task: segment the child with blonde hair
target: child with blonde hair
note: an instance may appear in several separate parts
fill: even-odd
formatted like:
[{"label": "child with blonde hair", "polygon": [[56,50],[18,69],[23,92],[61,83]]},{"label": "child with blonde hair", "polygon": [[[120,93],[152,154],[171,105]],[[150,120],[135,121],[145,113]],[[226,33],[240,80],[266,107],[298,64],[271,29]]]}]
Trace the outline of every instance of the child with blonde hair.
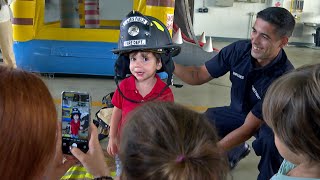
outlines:
[{"label": "child with blonde hair", "polygon": [[285,160],[283,162],[277,174],[276,174],[270,179],[275,180],[294,180],[303,180],[320,179],[320,63],[299,68],[279,78],[271,85],[266,94],[263,104],[263,115],[266,122],[273,130],[275,135],[275,143],[278,150]]},{"label": "child with blonde hair", "polygon": [[128,123],[124,126],[120,148],[120,158],[123,163],[123,171],[120,179],[141,180],[219,180],[227,179],[227,174],[229,170],[227,158],[221,149],[217,146],[218,136],[215,128],[209,122],[204,115],[177,104],[169,102],[148,102],[134,110],[128,117]]}]

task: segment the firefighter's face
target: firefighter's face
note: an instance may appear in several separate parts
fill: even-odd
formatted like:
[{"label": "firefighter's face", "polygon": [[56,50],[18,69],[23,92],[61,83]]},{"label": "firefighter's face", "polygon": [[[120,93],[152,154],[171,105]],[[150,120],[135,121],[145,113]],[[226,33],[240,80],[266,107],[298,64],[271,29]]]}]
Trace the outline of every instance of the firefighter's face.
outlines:
[{"label": "firefighter's face", "polygon": [[276,32],[276,27],[268,22],[258,18],[252,28],[251,39],[252,46],[251,53],[252,57],[254,57],[258,62],[261,66],[263,66],[267,64],[273,60],[278,54],[281,49],[285,46],[288,41],[288,37],[280,37]]}]

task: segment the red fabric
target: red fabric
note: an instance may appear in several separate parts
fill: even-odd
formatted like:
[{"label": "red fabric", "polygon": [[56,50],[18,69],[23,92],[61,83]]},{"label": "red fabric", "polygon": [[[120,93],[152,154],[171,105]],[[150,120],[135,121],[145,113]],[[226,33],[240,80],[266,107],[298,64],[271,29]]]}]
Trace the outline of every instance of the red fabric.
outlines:
[{"label": "red fabric", "polygon": [[70,124],[71,128],[71,134],[74,135],[78,135],[79,130],[80,126],[80,120],[77,121],[77,123],[75,123],[74,119],[72,119]]},{"label": "red fabric", "polygon": [[[120,83],[119,87],[124,95],[127,97],[136,101],[143,101],[145,102],[153,98],[158,96],[161,91],[166,85],[159,77],[160,76],[156,75],[157,81],[150,93],[143,98],[138,91],[135,84],[135,78],[132,74],[131,76],[125,79]],[[117,88],[112,99],[112,104],[118,108],[122,110],[122,117],[118,125],[118,137],[121,133],[121,130],[126,121],[125,119],[128,113],[140,105],[142,104],[140,103],[134,103],[127,100],[122,97]],[[173,102],[174,100],[173,94],[170,88],[168,87],[159,97],[154,100],[155,101],[168,101]]]}]

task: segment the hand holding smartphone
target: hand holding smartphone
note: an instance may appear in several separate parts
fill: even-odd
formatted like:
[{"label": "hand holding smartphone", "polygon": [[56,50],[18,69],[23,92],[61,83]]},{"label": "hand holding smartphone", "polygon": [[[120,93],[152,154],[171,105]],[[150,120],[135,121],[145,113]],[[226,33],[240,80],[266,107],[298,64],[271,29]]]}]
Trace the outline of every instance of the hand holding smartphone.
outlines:
[{"label": "hand holding smartphone", "polygon": [[70,146],[76,147],[85,153],[88,151],[89,147],[88,148],[89,134],[90,117],[91,103],[91,98],[89,94],[85,92],[64,91],[62,94],[62,99],[61,103],[62,115],[61,120],[62,118],[62,152],[65,154],[71,154],[70,150]]}]

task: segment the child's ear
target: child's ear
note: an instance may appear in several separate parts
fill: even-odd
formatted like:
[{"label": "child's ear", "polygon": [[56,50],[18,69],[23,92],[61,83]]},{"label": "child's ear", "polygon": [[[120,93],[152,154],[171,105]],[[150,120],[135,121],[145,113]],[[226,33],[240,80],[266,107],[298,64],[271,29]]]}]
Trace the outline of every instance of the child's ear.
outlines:
[{"label": "child's ear", "polygon": [[156,69],[159,70],[162,68],[162,63],[160,59],[157,63]]}]

